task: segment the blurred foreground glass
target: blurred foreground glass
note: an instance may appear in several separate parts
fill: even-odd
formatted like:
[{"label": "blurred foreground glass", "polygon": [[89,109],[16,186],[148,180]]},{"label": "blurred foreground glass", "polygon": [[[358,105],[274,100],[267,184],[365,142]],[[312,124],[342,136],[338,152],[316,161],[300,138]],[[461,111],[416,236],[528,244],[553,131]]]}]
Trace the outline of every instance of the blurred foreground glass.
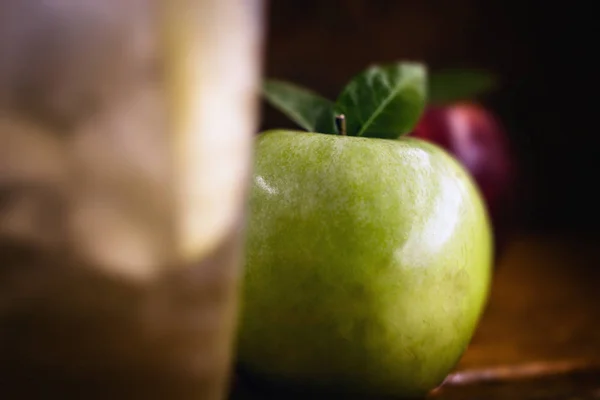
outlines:
[{"label": "blurred foreground glass", "polygon": [[246,190],[250,170],[252,135],[257,126],[257,98],[260,74],[263,6],[260,0],[1,0],[0,5],[0,398],[217,399],[224,397],[231,363]]}]

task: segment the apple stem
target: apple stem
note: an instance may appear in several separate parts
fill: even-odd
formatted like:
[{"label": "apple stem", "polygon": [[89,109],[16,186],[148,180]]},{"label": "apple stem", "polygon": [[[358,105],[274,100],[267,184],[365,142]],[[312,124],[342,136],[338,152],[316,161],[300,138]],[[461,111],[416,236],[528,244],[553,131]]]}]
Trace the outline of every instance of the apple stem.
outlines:
[{"label": "apple stem", "polygon": [[340,135],[345,136],[347,136],[345,115],[344,114],[340,114],[336,116],[335,120],[336,126]]}]

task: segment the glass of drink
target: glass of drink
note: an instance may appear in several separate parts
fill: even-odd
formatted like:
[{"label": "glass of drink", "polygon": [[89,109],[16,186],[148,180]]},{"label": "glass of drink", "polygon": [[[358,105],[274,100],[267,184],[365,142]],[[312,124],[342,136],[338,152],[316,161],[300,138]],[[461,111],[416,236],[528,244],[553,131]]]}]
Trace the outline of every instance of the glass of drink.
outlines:
[{"label": "glass of drink", "polygon": [[249,178],[253,132],[256,128],[261,59],[263,5],[261,0],[7,0],[0,2],[0,398],[223,399],[232,362],[247,183]]}]

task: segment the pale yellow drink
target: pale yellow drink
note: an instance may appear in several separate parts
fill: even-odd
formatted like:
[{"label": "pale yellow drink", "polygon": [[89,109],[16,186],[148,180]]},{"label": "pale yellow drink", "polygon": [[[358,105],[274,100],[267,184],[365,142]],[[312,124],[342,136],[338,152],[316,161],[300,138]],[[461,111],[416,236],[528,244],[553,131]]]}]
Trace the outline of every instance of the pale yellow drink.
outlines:
[{"label": "pale yellow drink", "polygon": [[263,7],[260,0],[3,0],[0,9],[0,398],[223,399],[232,362],[247,180],[250,172],[252,136],[257,126],[257,100],[260,70]]}]

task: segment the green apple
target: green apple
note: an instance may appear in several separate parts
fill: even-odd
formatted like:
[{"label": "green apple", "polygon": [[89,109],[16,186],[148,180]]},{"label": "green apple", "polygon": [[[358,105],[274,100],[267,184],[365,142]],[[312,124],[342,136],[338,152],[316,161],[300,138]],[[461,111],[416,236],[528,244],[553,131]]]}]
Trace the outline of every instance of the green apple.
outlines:
[{"label": "green apple", "polygon": [[481,199],[470,177],[457,162],[440,149],[417,139],[390,140],[337,136],[285,131],[262,133],[257,145],[247,238],[247,270],[239,349],[240,362],[254,374],[317,386],[333,384],[340,387],[372,393],[399,394],[421,394],[438,385],[455,365],[470,340],[486,299],[490,279],[491,245],[490,227]]},{"label": "green apple", "polygon": [[470,341],[485,304],[490,284],[492,259],[492,235],[484,204],[472,178],[454,158],[435,145],[413,138],[389,139],[275,130],[262,133],[257,140],[247,233],[246,268],[238,348],[239,365],[264,382],[284,382],[327,393],[331,392],[361,394],[365,396],[403,396],[422,395],[440,384],[458,361]]}]

